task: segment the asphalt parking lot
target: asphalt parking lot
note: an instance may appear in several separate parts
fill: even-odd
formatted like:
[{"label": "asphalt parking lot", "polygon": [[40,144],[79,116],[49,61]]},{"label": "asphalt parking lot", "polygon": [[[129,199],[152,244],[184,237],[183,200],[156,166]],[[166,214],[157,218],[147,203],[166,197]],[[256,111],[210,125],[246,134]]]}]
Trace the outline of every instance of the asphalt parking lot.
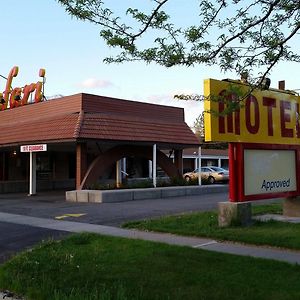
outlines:
[{"label": "asphalt parking lot", "polygon": [[49,192],[47,193],[42,193],[29,197],[24,194],[12,194],[0,195],[0,211],[3,212],[51,219],[56,218],[94,224],[115,226],[119,226],[124,222],[131,220],[135,220],[171,214],[193,211],[208,210],[216,208],[219,201],[227,201],[228,197],[227,193],[214,193],[202,195],[183,197],[177,197],[124,202],[110,203],[73,203],[65,201],[65,192]]}]

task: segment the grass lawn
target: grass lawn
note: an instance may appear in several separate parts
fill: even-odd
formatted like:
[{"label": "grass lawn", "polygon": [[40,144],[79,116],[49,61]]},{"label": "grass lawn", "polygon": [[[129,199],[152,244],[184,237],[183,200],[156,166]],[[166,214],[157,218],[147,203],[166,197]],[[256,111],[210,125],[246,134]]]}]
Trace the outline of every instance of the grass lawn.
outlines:
[{"label": "grass lawn", "polygon": [[[252,225],[248,227],[244,227],[234,226],[226,228],[218,228],[218,218],[216,210],[209,212],[204,212],[183,214],[175,216],[163,217],[157,219],[147,220],[136,222],[131,222],[124,224],[124,227],[129,228],[134,228],[142,230],[166,232],[189,236],[208,237],[220,240],[225,240],[236,241],[250,244],[265,245],[295,249],[300,249],[300,224],[293,224],[274,221],[264,222],[257,221]],[[277,203],[264,205],[255,205],[252,207],[253,211],[253,215],[265,213],[282,213],[282,205]]]},{"label": "grass lawn", "polygon": [[0,267],[0,289],[9,289],[34,300],[47,299],[56,300],[75,299],[82,300],[101,299],[126,300],[142,299],[161,300],[165,299],[174,300],[190,299],[241,300],[245,299],[258,300],[300,299],[300,266],[285,263],[212,252],[185,247],[174,246],[152,242],[103,236],[92,234],[77,234],[61,241],[52,241],[41,244],[31,251],[22,253]]}]

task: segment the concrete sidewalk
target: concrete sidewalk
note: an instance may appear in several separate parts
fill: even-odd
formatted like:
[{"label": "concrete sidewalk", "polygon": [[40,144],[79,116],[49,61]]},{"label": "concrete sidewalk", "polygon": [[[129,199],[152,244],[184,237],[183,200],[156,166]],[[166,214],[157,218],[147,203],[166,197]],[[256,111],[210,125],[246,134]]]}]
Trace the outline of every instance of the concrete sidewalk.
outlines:
[{"label": "concrete sidewalk", "polygon": [[238,244],[238,243],[219,242],[211,239],[207,239],[191,237],[184,237],[172,234],[156,233],[133,230],[123,229],[115,227],[76,222],[58,220],[34,217],[0,212],[0,222],[4,222],[23,225],[27,225],[36,227],[62,231],[78,233],[79,232],[89,232],[121,237],[146,240],[166,243],[168,244],[193,247],[193,248],[209,250],[219,252],[261,258],[278,260],[294,264],[300,264],[300,251],[285,250],[268,247],[261,247]]}]

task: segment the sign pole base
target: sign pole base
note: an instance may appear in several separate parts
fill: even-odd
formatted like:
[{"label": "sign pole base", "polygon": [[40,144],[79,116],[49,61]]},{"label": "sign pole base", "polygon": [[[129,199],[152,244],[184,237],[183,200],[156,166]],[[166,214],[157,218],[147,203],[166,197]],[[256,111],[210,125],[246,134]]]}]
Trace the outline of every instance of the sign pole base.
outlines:
[{"label": "sign pole base", "polygon": [[219,227],[240,226],[248,226],[252,224],[251,202],[219,202],[218,205],[218,221]]},{"label": "sign pole base", "polygon": [[288,197],[284,199],[283,206],[283,215],[287,217],[300,217],[300,197],[298,196],[294,196],[296,197]]}]

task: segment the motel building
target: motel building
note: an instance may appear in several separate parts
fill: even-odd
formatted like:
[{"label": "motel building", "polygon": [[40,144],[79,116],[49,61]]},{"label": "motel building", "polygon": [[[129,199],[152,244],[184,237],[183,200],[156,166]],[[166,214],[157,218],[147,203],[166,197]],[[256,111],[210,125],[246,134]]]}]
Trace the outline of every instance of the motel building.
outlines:
[{"label": "motel building", "polygon": [[[36,176],[36,191],[59,189],[67,190],[92,188],[96,183],[114,181],[121,184],[123,177],[134,178],[152,178],[158,176],[160,172],[169,177],[182,176],[183,170],[183,151],[190,148],[198,149],[199,141],[184,120],[184,110],[180,108],[138,102],[93,95],[84,93],[45,101],[37,97],[33,103],[23,101],[24,94],[18,94],[22,97],[17,97],[15,90],[1,94],[2,109],[0,113],[0,122],[2,129],[0,137],[0,192],[28,192],[29,182]],[[197,157],[190,155],[193,165]]]},{"label": "motel building", "polygon": [[183,154],[183,173],[190,172],[198,168],[199,162],[199,156],[200,158],[200,162],[202,167],[207,166],[215,166],[223,168],[228,170],[229,166],[228,149],[205,148],[203,146],[199,154],[199,148],[192,148],[184,149]]}]

